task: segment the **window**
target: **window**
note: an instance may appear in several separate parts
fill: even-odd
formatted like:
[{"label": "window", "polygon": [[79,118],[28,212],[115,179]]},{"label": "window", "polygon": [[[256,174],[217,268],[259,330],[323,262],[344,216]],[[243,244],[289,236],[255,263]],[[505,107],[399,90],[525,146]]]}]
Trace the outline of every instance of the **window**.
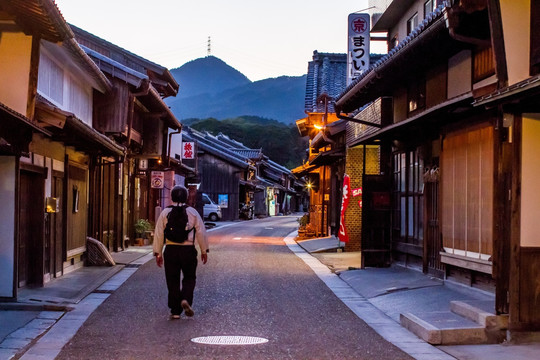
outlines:
[{"label": "window", "polygon": [[92,95],[91,91],[88,91],[75,81],[72,78],[69,84],[69,103],[68,107],[70,111],[74,113],[78,118],[82,120],[86,123],[91,126],[92,124]]},{"label": "window", "polygon": [[407,34],[409,35],[418,25],[418,13],[415,13],[407,22]]},{"label": "window", "polygon": [[407,95],[408,110],[409,114],[413,113],[419,110],[424,110],[426,101],[425,100],[426,96],[425,95],[426,90],[425,87],[425,81],[422,79],[416,79],[410,83],[409,83]]},{"label": "window", "polygon": [[58,105],[63,105],[64,79],[64,74],[62,68],[55,63],[52,59],[42,52],[40,59],[38,77],[38,89],[41,94]]},{"label": "window", "polygon": [[465,132],[460,132],[448,135],[443,141],[443,150],[441,156],[442,226],[443,245],[447,253],[487,260],[492,253],[493,221],[493,173],[494,169],[493,128],[487,124],[479,128]]},{"label": "window", "polygon": [[394,154],[393,161],[394,180],[393,211],[393,241],[399,241],[418,245],[423,242],[423,189],[424,185],[423,180],[424,164],[417,151],[413,151],[403,152]]},{"label": "window", "polygon": [[424,19],[431,13],[434,11],[435,11],[437,5],[436,4],[436,0],[429,0],[424,3]]},{"label": "window", "polygon": [[476,49],[473,53],[473,81],[477,82],[489,77],[495,74],[495,70],[494,55],[491,47],[486,48]]}]

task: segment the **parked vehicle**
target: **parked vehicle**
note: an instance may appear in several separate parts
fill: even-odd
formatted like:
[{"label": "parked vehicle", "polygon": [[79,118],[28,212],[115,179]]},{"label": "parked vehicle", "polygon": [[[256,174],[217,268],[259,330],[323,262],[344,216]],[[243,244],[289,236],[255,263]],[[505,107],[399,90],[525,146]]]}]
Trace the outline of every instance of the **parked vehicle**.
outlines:
[{"label": "parked vehicle", "polygon": [[241,203],[240,206],[240,210],[239,215],[241,219],[253,219],[253,213],[254,211],[253,202],[249,202],[251,203]]},{"label": "parked vehicle", "polygon": [[203,193],[202,196],[204,206],[203,209],[203,213],[205,220],[206,218],[212,221],[217,221],[221,219],[222,218],[221,207],[213,202],[207,194]]}]

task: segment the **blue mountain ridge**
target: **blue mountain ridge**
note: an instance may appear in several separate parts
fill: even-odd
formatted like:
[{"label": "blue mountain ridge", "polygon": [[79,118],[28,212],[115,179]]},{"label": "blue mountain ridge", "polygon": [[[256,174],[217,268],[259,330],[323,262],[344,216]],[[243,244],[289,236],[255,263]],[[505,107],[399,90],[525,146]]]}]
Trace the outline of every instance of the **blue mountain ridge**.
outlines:
[{"label": "blue mountain ridge", "polygon": [[269,119],[273,119],[286,124],[290,124],[305,116],[304,111],[306,76],[284,76],[252,82],[243,74],[216,57],[210,56],[191,61],[178,68],[172,69],[171,73],[180,85],[179,94],[174,98],[169,98],[165,100],[175,115],[179,120],[194,118],[202,119],[212,117],[219,120],[241,116],[256,116]]}]

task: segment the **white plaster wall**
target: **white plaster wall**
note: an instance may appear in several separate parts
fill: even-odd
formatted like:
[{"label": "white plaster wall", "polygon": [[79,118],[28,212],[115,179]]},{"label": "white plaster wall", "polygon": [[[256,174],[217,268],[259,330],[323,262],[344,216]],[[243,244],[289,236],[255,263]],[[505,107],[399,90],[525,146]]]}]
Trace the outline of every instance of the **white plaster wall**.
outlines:
[{"label": "white plaster wall", "polygon": [[509,85],[519,82],[529,77],[530,53],[530,0],[505,0],[500,1],[504,42],[506,55]]},{"label": "white plaster wall", "polygon": [[402,16],[398,23],[390,31],[390,39],[397,35],[399,41],[401,41],[408,36],[407,29],[407,21],[412,18],[412,17],[416,12],[418,15],[418,25],[424,20],[424,6],[425,0],[416,0]]},{"label": "white plaster wall", "polygon": [[26,115],[27,105],[30,65],[32,38],[21,33],[14,33],[4,32],[0,38],[0,84],[4,85],[0,87],[0,101],[17,112]]},{"label": "white plaster wall", "polygon": [[540,152],[540,114],[523,114],[522,143],[522,163],[521,196],[521,246],[530,247],[540,247],[540,162],[538,156]]},{"label": "white plaster wall", "polygon": [[16,166],[15,157],[11,156],[0,156],[0,172],[3,176],[0,176],[0,203],[2,206],[0,213],[0,297],[14,297],[15,255],[15,180]]},{"label": "white plaster wall", "polygon": [[450,99],[468,92],[472,90],[472,67],[471,52],[468,50],[464,50],[455,55],[448,60],[447,98]]}]

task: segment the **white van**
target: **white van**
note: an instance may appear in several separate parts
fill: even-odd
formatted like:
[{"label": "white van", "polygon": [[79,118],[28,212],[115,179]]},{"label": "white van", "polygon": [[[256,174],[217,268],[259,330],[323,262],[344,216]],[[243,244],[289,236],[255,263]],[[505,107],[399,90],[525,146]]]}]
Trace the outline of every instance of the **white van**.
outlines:
[{"label": "white van", "polygon": [[207,218],[211,221],[216,221],[221,220],[222,216],[221,209],[221,207],[213,202],[207,194],[203,193],[202,196],[203,203],[204,205],[203,210],[203,214],[205,219]]}]

